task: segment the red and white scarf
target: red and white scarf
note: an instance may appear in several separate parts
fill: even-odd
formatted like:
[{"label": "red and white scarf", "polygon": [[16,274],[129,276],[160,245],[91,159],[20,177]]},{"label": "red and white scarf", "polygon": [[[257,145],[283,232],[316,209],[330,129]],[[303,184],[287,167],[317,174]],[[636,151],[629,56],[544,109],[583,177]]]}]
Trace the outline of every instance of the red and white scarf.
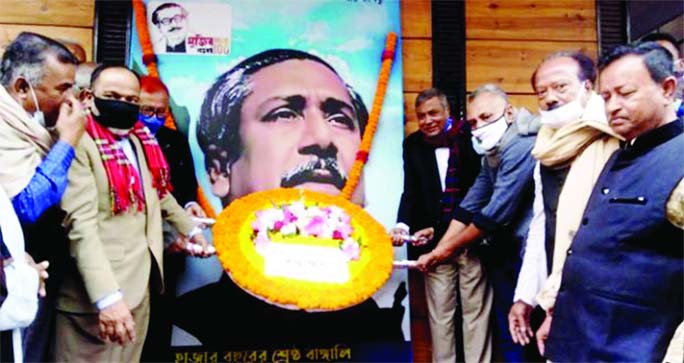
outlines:
[{"label": "red and white scarf", "polygon": [[[144,196],[140,176],[117,142],[116,137],[110,130],[96,122],[93,118],[89,117],[86,127],[86,131],[95,142],[105,168],[110,188],[110,198],[113,214],[124,213],[133,207],[138,211],[144,211]],[[171,190],[169,167],[156,139],[142,122],[136,122],[129,135],[135,135],[142,143],[145,156],[152,178],[152,185],[156,190],[160,199]]]}]

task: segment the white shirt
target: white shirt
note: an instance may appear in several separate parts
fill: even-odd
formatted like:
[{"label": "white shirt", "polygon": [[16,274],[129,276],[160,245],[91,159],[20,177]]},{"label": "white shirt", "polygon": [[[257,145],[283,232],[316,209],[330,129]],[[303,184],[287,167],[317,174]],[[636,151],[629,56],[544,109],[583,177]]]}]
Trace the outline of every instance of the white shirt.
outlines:
[{"label": "white shirt", "polygon": [[435,148],[435,155],[437,162],[438,169],[442,191],[446,190],[445,189],[445,180],[448,167],[449,152],[449,148],[445,147]]},{"label": "white shirt", "polygon": [[[448,147],[440,147],[435,149],[435,153],[442,192],[445,188],[445,180],[448,167],[448,161],[450,152]],[[410,232],[410,227],[404,223],[401,222],[396,224],[395,228],[401,229],[408,233]]]},{"label": "white shirt", "polygon": [[123,137],[117,141],[118,146],[119,145],[131,164],[132,164],[140,176],[140,170],[134,149],[132,143],[128,137]]},{"label": "white shirt", "polygon": [[534,176],[535,192],[533,206],[533,217],[531,221],[526,242],[521,269],[518,277],[513,300],[515,302],[520,300],[533,307],[537,305],[536,296],[541,289],[547,277],[547,269],[545,245],[545,220],[541,178],[540,169],[540,165],[537,161],[534,171]]}]

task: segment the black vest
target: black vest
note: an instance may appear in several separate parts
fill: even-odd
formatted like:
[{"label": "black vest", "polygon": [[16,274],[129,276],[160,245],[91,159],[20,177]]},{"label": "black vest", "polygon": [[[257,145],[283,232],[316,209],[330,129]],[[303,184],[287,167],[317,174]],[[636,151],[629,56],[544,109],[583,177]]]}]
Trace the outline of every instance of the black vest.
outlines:
[{"label": "black vest", "polygon": [[672,191],[684,176],[684,124],[679,120],[656,129],[640,137],[633,147],[616,152],[607,163],[594,188],[564,265],[562,282],[555,306],[552,328],[547,346],[547,356],[554,362],[577,361],[661,361],[677,326],[682,322],[684,305],[684,232],[670,223],[666,217],[666,204]]},{"label": "black vest", "polygon": [[552,270],[553,253],[555,245],[556,215],[560,193],[563,187],[570,168],[570,165],[559,169],[554,169],[540,164],[540,172],[542,184],[542,190],[545,219],[545,244],[547,268],[549,274]]}]

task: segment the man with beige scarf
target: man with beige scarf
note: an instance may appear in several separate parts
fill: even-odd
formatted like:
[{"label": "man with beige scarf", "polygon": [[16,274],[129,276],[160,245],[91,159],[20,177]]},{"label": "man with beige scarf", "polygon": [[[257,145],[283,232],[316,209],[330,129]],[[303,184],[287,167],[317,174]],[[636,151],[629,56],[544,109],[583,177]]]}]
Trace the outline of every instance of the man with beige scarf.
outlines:
[{"label": "man with beige scarf", "polygon": [[604,166],[591,193],[563,264],[563,276],[553,309],[553,317],[546,349],[547,357],[554,361],[682,361],[682,357],[665,357],[668,344],[676,344],[681,352],[682,340],[670,342],[684,316],[684,259],[682,207],[682,185],[684,178],[684,121],[676,116],[672,105],[678,82],[673,74],[672,57],[664,48],[653,42],[617,47],[601,61],[600,94],[605,102],[605,112],[611,128],[625,139]]},{"label": "man with beige scarf", "polygon": [[47,296],[40,301],[39,310],[33,324],[26,329],[24,339],[25,361],[45,361],[48,348],[48,338],[52,332],[55,297],[61,281],[68,252],[66,237],[61,226],[63,215],[59,204],[67,184],[67,172],[74,157],[74,148],[84,132],[85,117],[81,106],[71,93],[77,61],[65,47],[53,40],[33,33],[20,33],[6,49],[0,64],[0,155],[0,185],[8,194],[22,226],[27,251],[38,262],[48,260],[50,278],[47,282]]},{"label": "man with beige scarf", "polygon": [[[596,73],[593,61],[581,52],[562,51],[551,54],[538,67],[531,78],[532,86],[538,97],[542,125],[532,154],[539,162],[535,170],[535,205],[542,206],[543,213],[536,213],[531,223],[521,270],[512,307],[509,314],[509,328],[515,341],[522,345],[528,344],[533,333],[530,323],[530,315],[535,305],[539,304],[550,316],[561,279],[561,273],[565,254],[580,223],[581,217],[597,177],[611,154],[618,148],[620,137],[609,127],[605,117],[603,101],[593,90]],[[549,321],[545,321],[539,331],[543,335]],[[539,348],[543,351],[543,338]],[[550,277],[545,279],[548,270]]]}]

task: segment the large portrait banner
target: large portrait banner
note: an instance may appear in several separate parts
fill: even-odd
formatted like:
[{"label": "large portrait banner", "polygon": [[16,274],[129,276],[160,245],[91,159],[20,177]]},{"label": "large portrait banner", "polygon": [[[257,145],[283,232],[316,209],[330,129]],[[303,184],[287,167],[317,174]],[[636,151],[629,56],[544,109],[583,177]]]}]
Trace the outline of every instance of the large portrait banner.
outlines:
[{"label": "large portrait banner", "polygon": [[[338,196],[354,163],[375,94],[385,40],[389,32],[401,33],[399,0],[265,0],[171,1],[146,1],[147,24],[158,61],[159,75],[170,90],[172,111],[178,130],[188,137],[198,182],[217,215],[235,200],[257,192],[283,187],[303,188]],[[186,362],[407,361],[411,359],[407,280],[406,270],[394,270],[386,284],[370,298],[352,307],[328,311],[307,311],[271,304],[238,287],[216,259],[186,258],[182,269],[164,272],[178,277],[173,306],[172,360]],[[403,185],[401,144],[403,139],[403,109],[401,49],[398,45],[377,131],[361,183],[351,199],[388,230],[394,225]],[[139,38],[134,24],[128,65],[145,74]],[[394,248],[394,260],[405,259],[404,248]]]}]

